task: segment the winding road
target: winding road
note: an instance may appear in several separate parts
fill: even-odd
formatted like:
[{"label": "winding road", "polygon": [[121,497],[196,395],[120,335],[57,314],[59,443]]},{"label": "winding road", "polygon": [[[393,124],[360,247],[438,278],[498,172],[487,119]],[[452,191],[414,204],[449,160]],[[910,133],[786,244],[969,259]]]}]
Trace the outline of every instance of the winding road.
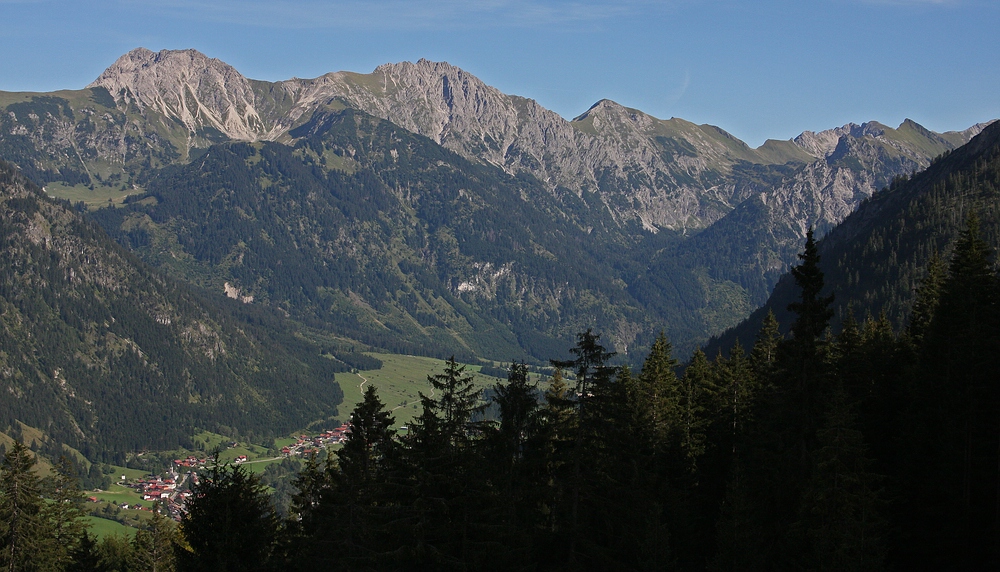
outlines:
[{"label": "winding road", "polygon": [[[358,386],[363,395],[364,391],[363,387],[369,380],[363,376],[359,373],[354,373],[363,380]],[[390,412],[405,407],[404,403],[391,408]],[[433,398],[435,390],[432,386],[428,397]]]}]

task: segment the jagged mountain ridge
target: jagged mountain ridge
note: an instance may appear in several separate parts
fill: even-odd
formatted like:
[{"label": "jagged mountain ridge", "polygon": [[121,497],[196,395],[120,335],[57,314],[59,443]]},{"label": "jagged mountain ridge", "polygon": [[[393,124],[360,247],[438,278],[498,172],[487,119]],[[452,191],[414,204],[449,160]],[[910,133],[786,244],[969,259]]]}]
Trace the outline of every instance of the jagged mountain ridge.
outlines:
[{"label": "jagged mountain ridge", "polygon": [[[740,193],[731,169],[739,162],[766,164],[827,160],[853,141],[872,138],[910,160],[909,171],[925,168],[930,158],[966,141],[982,127],[939,136],[907,120],[901,127],[920,132],[922,137],[896,138],[896,131],[876,123],[854,124],[818,133],[804,133],[790,142],[771,141],[755,150],[718,128],[677,119],[661,120],[605,99],[571,122],[529,99],[504,94],[470,74],[446,63],[423,60],[381,65],[370,74],[335,72],[313,79],[294,79],[273,83],[248,81],[229,65],[191,50],[154,52],[141,48],[125,54],[88,87],[108,89],[120,107],[133,102],[185,124],[195,145],[200,131],[217,130],[234,140],[279,140],[316,110],[332,107],[353,107],[427,137],[471,159],[497,165],[511,173],[528,172],[545,182],[554,193],[562,189],[575,193],[597,192],[619,222],[639,220],[645,229],[702,229],[719,219],[748,197]],[[843,209],[823,209],[814,223],[833,225],[847,215]],[[831,182],[820,177],[808,190],[821,195]],[[846,212],[879,187],[864,186]]]}]

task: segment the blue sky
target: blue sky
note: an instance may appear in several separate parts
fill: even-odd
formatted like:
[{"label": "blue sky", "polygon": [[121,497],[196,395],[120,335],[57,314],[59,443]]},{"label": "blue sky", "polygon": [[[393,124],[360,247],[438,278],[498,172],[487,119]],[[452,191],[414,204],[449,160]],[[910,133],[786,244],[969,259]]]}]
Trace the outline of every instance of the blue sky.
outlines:
[{"label": "blue sky", "polygon": [[381,63],[425,58],[452,62],[505,92],[528,97],[570,119],[600,99],[607,98],[662,118],[676,117],[717,125],[756,147],[767,138],[788,139],[802,132],[873,119],[894,126],[908,117],[936,131],[962,129],[976,122],[1000,117],[1000,1],[991,0],[621,0],[614,2],[591,0],[349,0],[345,1],[229,0],[90,1],[0,0],[0,91],[44,91],[82,88],[120,55],[139,45],[153,50],[194,48],[231,64],[248,77],[269,80],[316,76],[338,70],[368,72]]}]

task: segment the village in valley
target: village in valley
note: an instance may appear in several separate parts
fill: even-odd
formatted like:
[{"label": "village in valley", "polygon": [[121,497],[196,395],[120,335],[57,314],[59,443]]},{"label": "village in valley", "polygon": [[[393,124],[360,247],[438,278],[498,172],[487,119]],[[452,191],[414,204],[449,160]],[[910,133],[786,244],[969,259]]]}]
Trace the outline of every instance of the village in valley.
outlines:
[{"label": "village in valley", "polygon": [[192,494],[192,488],[199,483],[199,474],[211,470],[216,460],[221,464],[244,465],[253,472],[263,472],[266,467],[284,460],[319,455],[343,442],[350,427],[348,422],[314,435],[301,434],[293,437],[277,440],[271,449],[225,440],[219,442],[213,455],[190,453],[183,457],[173,459],[160,474],[123,468],[108,490],[96,490],[86,493],[88,504],[95,505],[88,511],[92,518],[114,521],[133,529],[157,510],[179,522],[185,510],[185,503]]},{"label": "village in valley", "polygon": [[[283,446],[280,453],[285,457],[294,456],[303,456],[307,457],[313,454],[318,453],[325,447],[342,443],[347,438],[347,432],[350,428],[350,423],[346,422],[334,429],[325,431],[322,433],[312,437],[305,435],[299,435],[294,444]],[[237,462],[247,462],[245,455],[241,461],[238,457]]]},{"label": "village in valley", "polygon": [[[267,445],[250,443],[238,436],[204,431],[192,436],[192,442],[184,449],[172,452],[140,452],[133,455],[127,467],[117,466],[105,471],[111,481],[106,490],[93,490],[85,493],[92,530],[102,534],[132,534],[150,518],[154,509],[179,521],[198,478],[212,469],[215,456],[223,464],[240,465],[257,474],[270,489],[280,509],[280,497],[295,493],[290,483],[303,460],[315,455],[322,457],[326,452],[337,449],[346,437],[351,424],[345,422],[334,428],[315,433],[300,433],[277,439]],[[443,370],[444,362],[438,359],[415,356],[376,354],[384,365],[379,370],[356,372],[359,383],[342,383],[345,408],[361,401],[366,383],[377,384],[382,398],[393,415],[397,429],[404,432],[418,411],[420,393],[433,394],[427,377]],[[484,389],[498,380],[494,377],[479,373],[475,378],[478,385]],[[286,484],[283,491],[274,490],[275,476]],[[469,370],[478,374],[478,366]]]}]

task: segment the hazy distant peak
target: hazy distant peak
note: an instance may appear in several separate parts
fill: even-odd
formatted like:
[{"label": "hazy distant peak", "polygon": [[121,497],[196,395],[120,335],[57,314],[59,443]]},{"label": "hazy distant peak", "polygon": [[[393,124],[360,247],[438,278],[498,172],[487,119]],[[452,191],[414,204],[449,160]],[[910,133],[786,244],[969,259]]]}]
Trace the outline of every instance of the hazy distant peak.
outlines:
[{"label": "hazy distant peak", "polygon": [[841,139],[845,136],[856,138],[867,136],[876,137],[884,135],[888,127],[876,121],[870,121],[861,124],[851,123],[835,128],[818,132],[805,131],[793,139],[794,143],[813,156],[822,157],[830,156],[836,150]]},{"label": "hazy distant peak", "polygon": [[445,61],[439,62],[422,58],[415,62],[407,61],[383,64],[377,67],[373,73],[387,72],[403,70],[415,70],[422,73],[445,74],[462,74],[467,73],[464,70]]},{"label": "hazy distant peak", "polygon": [[994,120],[996,119],[975,124],[965,130],[957,131],[951,131],[940,134],[944,137],[949,140],[956,137],[958,141],[966,141],[970,140],[998,120]]},{"label": "hazy distant peak", "polygon": [[369,75],[376,84],[381,82],[382,94],[389,95],[401,90],[412,93],[419,93],[429,90],[440,98],[444,104],[453,105],[456,100],[490,97],[506,97],[498,90],[488,85],[473,74],[447,62],[436,62],[421,58],[415,63],[407,61],[380,65]]}]

